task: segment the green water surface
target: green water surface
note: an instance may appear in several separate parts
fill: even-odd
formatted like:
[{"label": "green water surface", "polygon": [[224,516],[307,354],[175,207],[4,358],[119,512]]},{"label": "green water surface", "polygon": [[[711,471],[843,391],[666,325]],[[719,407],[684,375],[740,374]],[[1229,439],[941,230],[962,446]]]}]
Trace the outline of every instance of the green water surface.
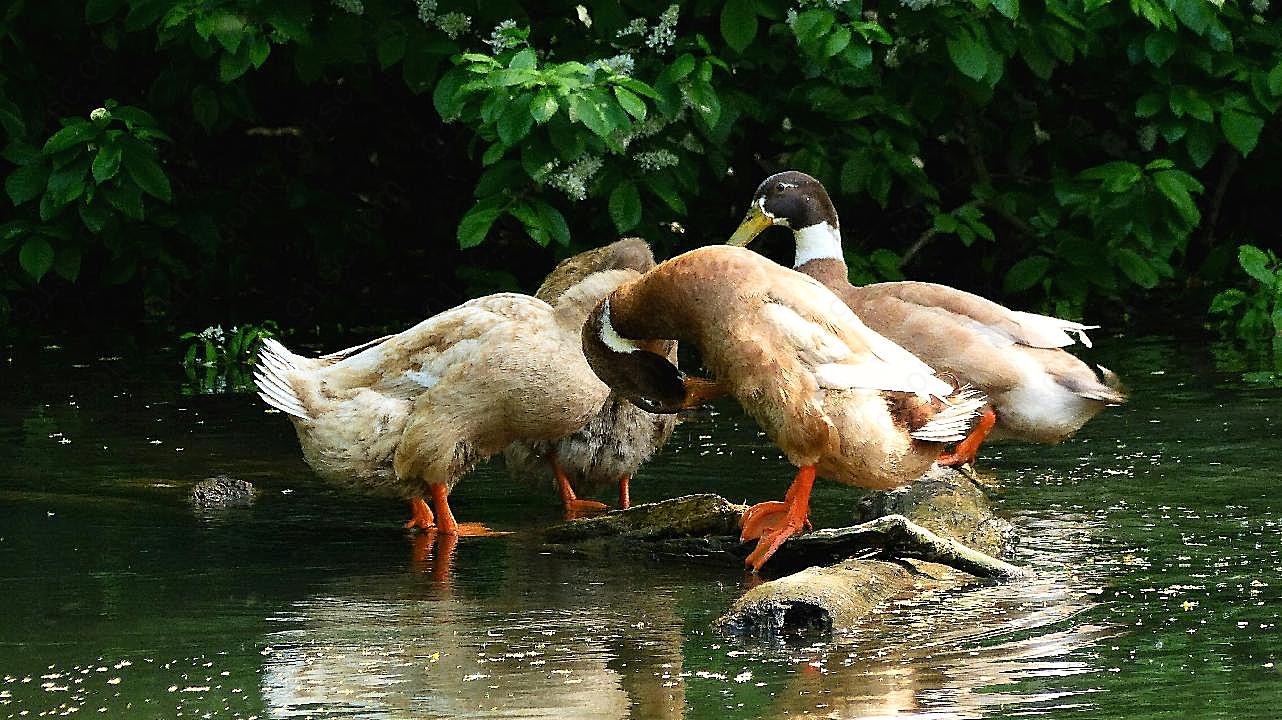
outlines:
[{"label": "green water surface", "polygon": [[[1282,603],[1282,393],[1213,371],[1201,347],[1164,338],[1138,342],[1102,337],[1097,359],[1117,369],[1136,393],[1130,405],[1110,410],[1061,447],[1005,445],[988,448],[980,466],[1002,483],[997,502],[1023,535],[1014,561],[1036,568],[1036,580],[927,595],[886,607],[852,634],[819,642],[740,641],[720,636],[710,625],[748,585],[736,566],[547,553],[533,538],[535,529],[560,518],[556,500],[509,483],[499,462],[481,467],[454,491],[455,515],[515,534],[461,540],[447,575],[435,550],[399,528],[409,509],[396,502],[339,494],[317,480],[302,462],[290,424],[248,395],[184,395],[174,350],[109,352],[61,347],[6,351],[0,358],[0,718],[64,716],[150,718],[438,717],[655,718],[857,717],[1270,718],[1282,717]],[[682,424],[667,451],[644,469],[632,487],[637,502],[703,490],[752,501],[781,497],[793,471],[731,405]],[[218,473],[250,480],[262,490],[253,507],[201,515],[185,502],[191,483]],[[819,526],[848,523],[858,491],[822,482],[812,498]]]}]

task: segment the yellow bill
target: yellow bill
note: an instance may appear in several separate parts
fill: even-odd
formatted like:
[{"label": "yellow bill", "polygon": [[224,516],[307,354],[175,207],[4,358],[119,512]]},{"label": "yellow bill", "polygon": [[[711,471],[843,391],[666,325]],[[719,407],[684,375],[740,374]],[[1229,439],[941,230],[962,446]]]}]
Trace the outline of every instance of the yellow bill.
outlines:
[{"label": "yellow bill", "polygon": [[754,203],[750,207],[745,217],[727,243],[736,246],[746,246],[758,235],[773,224],[773,220],[763,212],[758,204]]}]

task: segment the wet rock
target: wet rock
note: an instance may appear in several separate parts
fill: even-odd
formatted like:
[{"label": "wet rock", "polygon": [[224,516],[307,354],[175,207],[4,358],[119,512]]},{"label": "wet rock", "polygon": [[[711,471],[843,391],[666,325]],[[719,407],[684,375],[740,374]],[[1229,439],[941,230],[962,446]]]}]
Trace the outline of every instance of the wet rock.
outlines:
[{"label": "wet rock", "polygon": [[201,510],[213,510],[225,508],[247,506],[253,502],[256,490],[252,483],[220,474],[196,483],[191,490],[189,498],[194,507]]}]

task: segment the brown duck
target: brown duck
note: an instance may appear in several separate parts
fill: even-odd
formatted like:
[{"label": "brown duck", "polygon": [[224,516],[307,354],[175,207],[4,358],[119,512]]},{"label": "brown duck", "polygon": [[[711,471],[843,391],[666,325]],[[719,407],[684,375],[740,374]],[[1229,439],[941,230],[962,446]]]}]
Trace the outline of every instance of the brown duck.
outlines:
[{"label": "brown duck", "polygon": [[[401,333],[318,358],[302,358],[272,339],[264,344],[255,378],[263,401],[291,416],[307,463],[323,478],[362,491],[398,495],[411,499],[414,515],[405,527],[431,528],[450,536],[462,532],[447,503],[451,489],[476,462],[497,453],[516,440],[555,441],[579,429],[599,412],[610,390],[589,369],[581,348],[581,328],[590,309],[621,282],[639,277],[634,270],[609,270],[590,274],[561,293],[555,305],[530,296],[506,292],[479,298],[438,314]],[[435,514],[421,498],[431,496]]]},{"label": "brown duck", "polygon": [[986,393],[990,401],[973,433],[938,461],[942,464],[973,462],[980,445],[988,435],[1055,444],[1071,436],[1107,405],[1125,402],[1126,394],[1114,373],[1100,366],[1101,375],[1062,348],[1074,344],[1074,336],[1087,347],[1091,345],[1085,331],[1098,327],[1041,315],[1012,310],[981,297],[943,285],[921,282],[889,282],[857,287],[849,283],[836,211],[822,183],[807,174],[790,170],[770,176],[757,189],[746,217],[729,242],[733,245],[746,245],[765,228],[777,224],[792,229],[796,247],[794,269],[813,277],[837,294],[868,326],[907,349],[934,368]]},{"label": "brown duck", "polygon": [[[575,488],[582,494],[593,494],[610,486],[617,486],[620,508],[630,507],[630,481],[640,466],[651,458],[671,437],[676,419],[673,414],[651,414],[612,393],[586,425],[563,437],[552,440],[518,440],[503,450],[508,472],[514,479],[544,485],[550,480],[560,492],[567,518],[604,511],[605,504],[579,498]],[[568,289],[591,274],[610,269],[628,269],[644,272],[654,267],[655,263],[650,247],[640,238],[625,238],[609,245],[564,259],[545,279],[534,296],[555,305]],[[676,343],[668,342],[654,348],[672,362],[676,362]]]},{"label": "brown duck", "polygon": [[866,488],[891,488],[913,481],[929,468],[945,443],[964,438],[985,400],[975,391],[958,391],[918,358],[865,326],[839,299],[816,281],[740,248],[713,245],[680,255],[612,291],[591,313],[583,330],[584,351],[593,369],[617,394],[652,412],[674,412],[702,401],[708,386],[682,375],[667,358],[647,350],[641,343],[662,339],[689,343],[698,350],[720,389],[733,395],[800,470],[782,502],[763,502],[746,511],[743,520],[743,539],[761,538],[746,563],[758,570],[784,540],[801,530],[808,518],[810,494],[815,475]]}]

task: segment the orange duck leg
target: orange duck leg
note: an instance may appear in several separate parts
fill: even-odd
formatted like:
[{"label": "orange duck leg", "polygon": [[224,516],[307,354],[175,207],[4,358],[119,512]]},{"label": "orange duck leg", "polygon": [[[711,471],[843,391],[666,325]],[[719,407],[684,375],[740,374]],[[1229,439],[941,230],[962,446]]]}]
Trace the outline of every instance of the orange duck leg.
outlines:
[{"label": "orange duck leg", "polygon": [[942,466],[954,466],[969,463],[974,463],[978,450],[995,425],[996,417],[994,410],[990,407],[985,407],[975,427],[965,439],[958,443],[951,453],[941,454],[936,462]]},{"label": "orange duck leg", "polygon": [[423,499],[417,497],[410,500],[412,512],[412,518],[404,524],[404,528],[409,529],[417,529],[426,531],[435,528],[435,520],[431,510]]},{"label": "orange duck leg", "polygon": [[567,475],[553,453],[549,458],[561,493],[564,509],[565,519],[569,520],[601,514],[608,510],[608,506],[603,503],[596,501],[578,499],[574,491]]},{"label": "orange duck leg", "polygon": [[620,478],[619,487],[619,509],[627,509],[631,506],[630,499],[630,490],[629,488],[631,475],[624,475]]},{"label": "orange duck leg", "polygon": [[480,523],[457,523],[448,504],[449,489],[445,484],[429,483],[428,487],[431,495],[435,512],[437,533],[442,535],[467,536],[488,536],[510,534],[507,532],[497,532],[492,530]]},{"label": "orange duck leg", "polygon": [[760,538],[757,546],[745,560],[745,564],[756,573],[785,540],[801,531],[808,524],[809,500],[816,473],[815,465],[801,467],[783,502],[771,501],[757,504],[745,512],[743,522],[743,539]]}]

